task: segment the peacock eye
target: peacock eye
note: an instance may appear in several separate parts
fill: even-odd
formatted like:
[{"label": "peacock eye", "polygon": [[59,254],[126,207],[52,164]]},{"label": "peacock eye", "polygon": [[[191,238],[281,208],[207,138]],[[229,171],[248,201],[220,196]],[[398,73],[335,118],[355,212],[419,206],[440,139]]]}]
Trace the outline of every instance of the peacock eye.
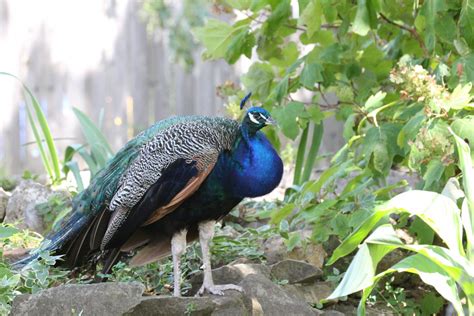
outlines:
[{"label": "peacock eye", "polygon": [[253,113],[252,112],[248,113],[248,114],[250,121],[251,121],[256,124],[260,124],[260,122],[258,118],[257,113]]}]

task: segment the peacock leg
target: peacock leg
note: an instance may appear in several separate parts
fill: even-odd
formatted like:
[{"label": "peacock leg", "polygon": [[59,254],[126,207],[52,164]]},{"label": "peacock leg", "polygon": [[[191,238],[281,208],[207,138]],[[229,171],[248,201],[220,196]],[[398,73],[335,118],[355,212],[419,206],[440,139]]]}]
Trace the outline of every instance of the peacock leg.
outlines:
[{"label": "peacock leg", "polygon": [[200,289],[196,295],[201,295],[205,292],[217,295],[224,295],[224,290],[233,290],[242,291],[241,287],[233,284],[215,285],[213,281],[211,268],[210,255],[210,243],[214,235],[215,221],[207,221],[199,223],[199,238],[202,251],[203,261],[203,270],[204,274],[203,283]]},{"label": "peacock leg", "polygon": [[180,261],[181,255],[185,252],[186,248],[186,238],[187,230],[185,229],[174,234],[171,240],[171,247],[173,263],[174,288],[173,296],[177,297],[181,296],[180,288],[181,278],[181,274]]}]

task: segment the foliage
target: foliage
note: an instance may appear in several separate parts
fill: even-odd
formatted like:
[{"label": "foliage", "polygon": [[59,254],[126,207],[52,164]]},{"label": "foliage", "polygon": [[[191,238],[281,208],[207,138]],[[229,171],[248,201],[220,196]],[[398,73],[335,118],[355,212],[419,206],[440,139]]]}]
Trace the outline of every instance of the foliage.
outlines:
[{"label": "foliage", "polygon": [[[28,119],[35,138],[35,141],[38,146],[43,165],[52,183],[55,184],[59,183],[61,179],[60,165],[57,151],[50,129],[43,111],[38,101],[31,91],[19,78],[12,74],[4,72],[0,72],[0,75],[3,75],[11,77],[19,81],[25,91],[30,102],[26,107]],[[44,144],[44,143],[46,143],[46,148]]]},{"label": "foliage", "polygon": [[[74,113],[78,119],[83,134],[87,142],[87,145],[77,144],[69,145],[66,149],[64,157],[64,164],[62,170],[67,177],[68,172],[71,171],[76,179],[78,193],[83,190],[84,186],[79,167],[78,162],[72,159],[78,153],[86,163],[90,173],[91,178],[101,169],[105,166],[109,159],[113,156],[113,152],[105,137],[100,130],[86,114],[76,108],[73,108]],[[87,151],[87,147],[89,147],[89,151]]]},{"label": "foliage", "polygon": [[53,229],[61,220],[67,214],[71,211],[71,201],[66,195],[62,194],[52,194],[48,199],[48,201],[43,203],[37,204],[36,207],[37,213],[42,216],[44,224],[46,225],[45,231],[49,231]]},{"label": "foliage", "polygon": [[[464,314],[461,301],[463,296],[467,302],[468,311],[474,311],[474,289],[472,281],[474,274],[472,243],[474,237],[472,227],[472,219],[474,215],[472,188],[474,188],[474,173],[469,147],[461,138],[454,134],[456,143],[463,177],[463,193],[456,178],[451,178],[441,194],[433,192],[414,190],[397,195],[389,201],[376,208],[373,214],[335,250],[328,264],[351,252],[359,246],[358,251],[341,282],[328,299],[347,295],[363,289],[363,293],[359,308],[359,314],[365,314],[365,302],[378,280],[390,273],[399,272],[406,272],[418,274],[424,282],[434,287],[444,298],[452,303],[456,311],[460,315]],[[390,213],[406,213],[411,216],[415,215],[428,225],[438,236],[444,242],[442,246],[428,244],[403,242],[392,225],[386,223]],[[385,255],[397,248],[402,248],[416,253],[403,259],[388,269],[376,274],[376,266]],[[467,242],[465,247],[463,241],[463,228]],[[373,228],[376,229],[360,244]],[[458,207],[458,200],[462,208]]]},{"label": "foliage", "polygon": [[209,7],[208,1],[203,0],[195,1],[183,1],[181,4],[173,5],[166,1],[162,0],[144,0],[142,6],[141,14],[147,25],[148,34],[155,36],[166,36],[168,47],[170,49],[173,61],[178,63],[187,70],[191,70],[195,62],[193,55],[199,45],[190,32],[192,28],[202,26],[204,22],[204,17],[208,15]]},{"label": "foliage", "polygon": [[59,282],[65,282],[66,272],[53,268],[54,263],[58,260],[58,256],[51,256],[46,253],[40,254],[40,258],[30,263],[19,271],[14,270],[4,261],[3,252],[9,249],[19,247],[36,247],[41,239],[38,235],[32,235],[27,231],[22,232],[15,228],[10,226],[0,225],[0,243],[2,247],[0,251],[0,315],[6,315],[9,311],[14,297],[20,294],[29,294],[38,292],[42,289],[47,288]]}]

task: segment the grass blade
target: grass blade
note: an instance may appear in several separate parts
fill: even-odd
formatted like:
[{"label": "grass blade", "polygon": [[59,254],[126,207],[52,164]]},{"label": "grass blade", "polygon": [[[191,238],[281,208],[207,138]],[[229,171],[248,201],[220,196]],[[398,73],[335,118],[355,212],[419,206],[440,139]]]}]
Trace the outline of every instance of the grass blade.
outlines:
[{"label": "grass blade", "polygon": [[321,143],[324,130],[323,122],[318,123],[320,124],[315,124],[313,130],[312,140],[311,144],[310,149],[306,158],[305,164],[303,172],[301,179],[301,183],[308,181],[311,175]]},{"label": "grass blade", "polygon": [[[46,169],[53,183],[61,182],[61,174],[58,154],[50,129],[43,111],[36,98],[28,87],[16,76],[10,73],[4,72],[0,72],[0,75],[3,75],[11,77],[19,81],[28,95],[42,133],[43,135],[43,139],[41,138],[36,127],[33,127],[34,123],[33,118],[30,111],[28,117],[33,130],[35,137],[37,143],[40,148],[40,154],[43,150],[42,156],[41,156]],[[49,161],[46,155],[46,151],[41,149],[43,140],[44,139],[48,147]]]}]

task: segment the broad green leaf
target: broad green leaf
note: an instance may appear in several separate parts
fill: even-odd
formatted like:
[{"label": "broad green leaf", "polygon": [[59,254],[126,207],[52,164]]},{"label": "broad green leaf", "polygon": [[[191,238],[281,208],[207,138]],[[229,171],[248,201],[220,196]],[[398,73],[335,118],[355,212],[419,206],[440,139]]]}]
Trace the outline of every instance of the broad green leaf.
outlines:
[{"label": "broad green leaf", "polygon": [[248,72],[242,77],[242,81],[247,91],[252,91],[255,96],[261,99],[265,99],[269,94],[274,75],[272,68],[269,64],[265,63],[260,63],[256,62],[258,63],[253,63]]},{"label": "broad green leaf", "polygon": [[434,192],[415,190],[402,193],[396,196],[382,206],[383,209],[402,210],[407,212],[412,215],[416,215],[429,225],[441,238],[448,246],[451,250],[460,254],[464,253],[462,242],[462,228],[460,218],[460,211],[454,201],[443,195]]},{"label": "broad green leaf", "polygon": [[420,10],[420,14],[425,18],[425,26],[423,34],[424,36],[424,42],[427,48],[430,52],[434,50],[436,44],[436,40],[435,25],[438,19],[438,12],[446,9],[444,0],[432,0],[430,1],[425,1]]},{"label": "broad green leaf", "polygon": [[455,177],[449,179],[442,191],[441,194],[449,198],[454,202],[457,203],[458,199],[466,197],[463,191],[461,190],[459,182]]},{"label": "broad green leaf", "polygon": [[462,83],[465,83],[474,82],[474,53],[470,53],[470,54],[464,56],[458,59],[453,65],[452,69],[452,73],[457,73],[460,77]]},{"label": "broad green leaf", "polygon": [[471,157],[474,158],[474,116],[468,116],[470,115],[466,116],[462,117],[464,118],[459,118],[455,119],[453,123],[451,125],[453,132],[461,138],[467,140],[470,148],[471,150]]},{"label": "broad green leaf", "polygon": [[[378,263],[385,255],[398,247],[397,245],[402,245],[402,243],[395,234],[391,225],[382,225],[375,230],[369,237],[370,242],[364,242],[360,247],[345,274],[343,279],[327,299],[335,299],[339,297],[345,296],[364,289],[372,285]],[[392,246],[383,244],[381,245],[376,242],[379,240],[396,244]]]},{"label": "broad green leaf", "polygon": [[297,118],[303,114],[305,109],[303,103],[299,102],[290,102],[284,107],[278,108],[274,108],[272,112],[272,116],[274,116],[278,123],[284,135],[291,139],[295,139],[298,135],[299,129],[297,122]]},{"label": "broad green leaf", "polygon": [[[370,231],[380,223],[388,221],[385,217],[392,212],[392,210],[384,209],[385,210],[376,209],[359,227],[355,229],[353,233],[346,238],[334,251],[331,257],[325,265],[331,265],[339,259],[351,253],[364,239],[370,232]],[[385,218],[382,222],[381,220]]]},{"label": "broad green leaf", "polygon": [[320,26],[321,26],[323,9],[322,10],[321,0],[310,0],[310,1],[303,10],[298,21],[298,25],[306,25],[307,29],[306,33],[308,37],[312,37],[315,32],[319,30]]},{"label": "broad green leaf", "polygon": [[0,239],[3,239],[8,238],[19,232],[19,230],[18,229],[13,227],[0,225]]},{"label": "broad green leaf", "polygon": [[445,105],[445,106],[447,110],[451,109],[460,110],[468,106],[473,97],[470,93],[470,92],[472,88],[472,83],[468,82],[465,86],[459,85],[454,89]]},{"label": "broad green leaf", "polygon": [[379,91],[374,95],[370,96],[367,100],[364,105],[364,109],[370,112],[382,106],[383,104],[383,102],[382,102],[386,96],[386,93],[381,91]]},{"label": "broad green leaf", "polygon": [[363,142],[363,153],[370,162],[371,168],[380,174],[387,175],[392,165],[394,156],[402,154],[402,151],[397,144],[397,137],[401,128],[401,124],[390,123],[381,125],[380,127],[372,127],[367,132]]},{"label": "broad green leaf", "polygon": [[284,25],[286,20],[290,17],[292,12],[291,6],[289,0],[283,0],[276,3],[278,3],[268,18],[264,23],[262,27],[263,33],[267,35],[274,35],[278,29]]},{"label": "broad green leaf", "polygon": [[252,50],[256,43],[256,40],[254,34],[249,32],[249,28],[243,28],[236,34],[232,38],[227,48],[225,53],[224,58],[229,64],[233,64],[239,59],[241,55],[244,55],[251,59],[252,54]]},{"label": "broad green leaf", "polygon": [[337,178],[342,176],[346,171],[347,168],[353,164],[353,160],[347,160],[342,163],[334,165],[327,169],[319,176],[318,180],[312,182],[302,193],[309,192],[318,193],[324,186],[333,181]]},{"label": "broad green leaf", "polygon": [[296,206],[292,203],[288,203],[281,208],[275,211],[271,214],[271,218],[270,222],[273,224],[279,224],[282,220],[290,215],[293,211],[295,207]]},{"label": "broad green leaf", "polygon": [[378,0],[357,0],[357,10],[354,22],[353,21],[352,31],[357,34],[363,36],[367,35],[369,30],[376,27],[377,23],[377,12],[379,8]]},{"label": "broad green leaf", "polygon": [[439,294],[452,303],[456,310],[462,314],[462,307],[456,284],[442,268],[437,265],[428,258],[420,254],[416,254],[403,259],[390,268],[382,272],[373,278],[373,285],[364,289],[358,310],[358,314],[365,314],[365,302],[372,291],[376,283],[383,277],[389,274],[396,272],[400,273],[405,272],[413,273],[419,275],[423,282],[434,287]]},{"label": "broad green leaf", "polygon": [[445,169],[444,165],[443,164],[440,160],[435,158],[429,162],[427,166],[426,171],[423,176],[424,182],[423,190],[425,190],[429,189],[432,185],[440,180],[442,176]]},{"label": "broad green leaf", "polygon": [[474,234],[473,236],[474,228],[474,171],[469,146],[459,137],[452,131],[450,130],[454,137],[456,143],[459,159],[459,164],[462,171],[464,192],[466,197],[462,207],[462,214],[461,214],[463,226],[466,231],[466,236],[468,243],[468,254],[471,261],[474,257]]},{"label": "broad green leaf", "polygon": [[470,48],[474,49],[474,0],[463,0],[462,4],[461,15],[459,19],[460,33],[465,39]]},{"label": "broad green leaf", "polygon": [[[284,68],[289,67],[294,64],[297,60],[299,56],[298,45],[294,42],[290,42],[282,48],[281,52],[281,56],[275,57],[270,58],[270,62],[273,66],[282,67]],[[287,71],[287,73],[291,73],[291,71]]]},{"label": "broad green leaf", "polygon": [[316,83],[318,82],[322,82],[324,79],[322,74],[323,68],[320,64],[316,63],[314,63],[306,62],[301,73],[300,78],[300,83],[305,87],[309,89],[314,89]]},{"label": "broad green leaf", "polygon": [[280,104],[284,96],[286,96],[288,92],[288,87],[289,77],[287,74],[285,77],[280,80],[280,81],[275,87],[269,97],[269,99],[273,100],[277,103]]},{"label": "broad green leaf", "polygon": [[407,150],[409,149],[409,142],[414,140],[420,129],[426,121],[426,117],[424,113],[419,113],[411,118],[402,128],[399,133],[397,137],[397,142],[398,146]]},{"label": "broad green leaf", "polygon": [[221,58],[225,56],[232,41],[234,36],[242,32],[243,28],[248,30],[248,24],[241,24],[235,27],[228,24],[219,20],[213,19],[209,19],[205,26],[197,29],[195,31],[196,36],[203,44],[206,48],[204,55],[205,58],[214,59]]}]

